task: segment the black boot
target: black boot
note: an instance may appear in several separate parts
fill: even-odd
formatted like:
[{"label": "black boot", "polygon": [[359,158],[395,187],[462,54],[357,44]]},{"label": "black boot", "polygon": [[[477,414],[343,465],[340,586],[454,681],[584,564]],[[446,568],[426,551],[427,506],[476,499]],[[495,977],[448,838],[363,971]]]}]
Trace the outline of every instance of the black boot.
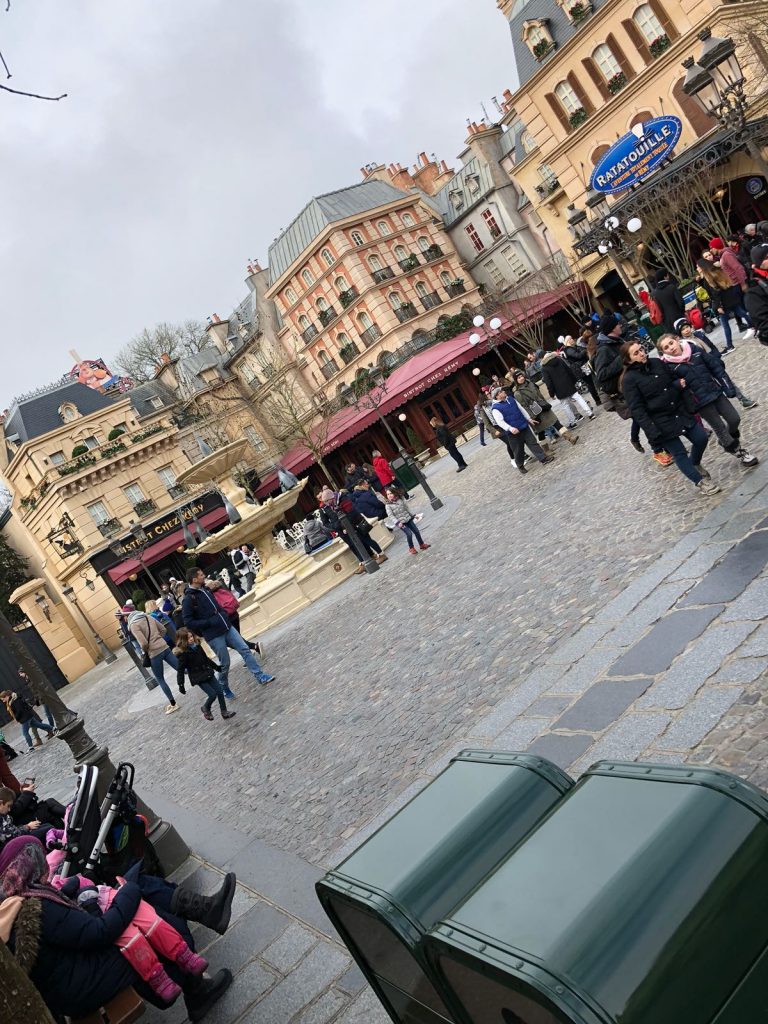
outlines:
[{"label": "black boot", "polygon": [[222,885],[217,892],[209,896],[186,889],[182,885],[177,887],[171,898],[171,912],[178,916],[201,924],[220,934],[224,934],[230,921],[232,901],[235,893],[236,877],[231,871],[225,877]]},{"label": "black boot", "polygon": [[215,1003],[222,997],[232,983],[233,976],[230,970],[225,968],[220,970],[211,978],[203,977],[195,979],[195,983],[185,985],[184,992],[184,1000],[190,1021],[195,1022],[202,1020]]}]

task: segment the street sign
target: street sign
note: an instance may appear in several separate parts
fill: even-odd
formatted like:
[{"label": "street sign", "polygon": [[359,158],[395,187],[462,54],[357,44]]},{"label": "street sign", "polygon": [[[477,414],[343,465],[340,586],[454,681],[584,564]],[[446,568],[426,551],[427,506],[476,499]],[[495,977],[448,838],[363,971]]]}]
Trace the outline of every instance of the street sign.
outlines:
[{"label": "street sign", "polygon": [[642,181],[660,165],[671,153],[679,140],[682,129],[682,121],[678,117],[669,115],[650,119],[623,136],[609,149],[594,167],[590,182],[590,188],[605,194],[614,194],[625,190]]}]

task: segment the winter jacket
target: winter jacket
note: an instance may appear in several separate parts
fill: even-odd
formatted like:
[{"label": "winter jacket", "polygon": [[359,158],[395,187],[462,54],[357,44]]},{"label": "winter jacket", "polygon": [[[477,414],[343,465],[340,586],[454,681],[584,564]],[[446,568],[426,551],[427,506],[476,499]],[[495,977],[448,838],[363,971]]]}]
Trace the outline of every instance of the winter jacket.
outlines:
[{"label": "winter jacket", "polygon": [[351,495],[353,504],[357,512],[368,518],[383,519],[386,515],[384,504],[371,490],[354,490]]},{"label": "winter jacket", "polygon": [[208,640],[225,635],[232,626],[228,616],[205,588],[196,588],[189,586],[185,591],[182,604],[182,616],[184,625],[198,635]]},{"label": "winter jacket", "polygon": [[664,328],[669,332],[674,332],[674,322],[685,315],[685,301],[675,281],[668,279],[659,283],[653,291],[652,296],[658,304],[662,312]]},{"label": "winter jacket", "polygon": [[[555,425],[557,419],[549,404],[533,381],[527,380],[525,384],[514,389],[513,396],[519,407],[533,420],[537,421],[536,428],[543,430]],[[540,408],[540,412],[534,412],[532,407],[536,403]]]},{"label": "winter jacket", "polygon": [[693,415],[685,409],[683,390],[672,374],[668,365],[658,359],[649,359],[645,364],[634,363],[627,367],[623,380],[623,395],[633,417],[639,424],[651,444],[661,443],[666,439],[678,437],[696,422]]},{"label": "winter jacket", "polygon": [[180,690],[183,686],[185,673],[188,673],[191,684],[196,685],[211,681],[220,667],[210,659],[200,645],[190,646],[184,651],[174,648],[174,653],[178,662],[177,681]]},{"label": "winter jacket", "polygon": [[764,344],[768,344],[768,278],[756,273],[744,295],[744,304],[751,317],[759,339]]},{"label": "winter jacket", "polygon": [[355,508],[350,495],[345,491],[340,491],[333,502],[322,506],[320,510],[321,521],[328,529],[336,533],[344,532],[338,516],[339,509],[344,512],[353,526],[357,526],[363,520],[363,516]]},{"label": "winter jacket", "polygon": [[304,524],[304,538],[311,548],[316,548],[328,542],[331,538],[328,530],[323,524],[313,517],[311,521],[307,520]]},{"label": "winter jacket", "polygon": [[584,378],[583,368],[588,362],[588,354],[585,348],[575,345],[565,347],[563,353],[563,357],[574,375],[577,381]]},{"label": "winter jacket", "polygon": [[228,588],[221,586],[211,591],[215,601],[220,608],[229,616],[237,613],[239,608],[239,602],[236,596]]},{"label": "winter jacket", "polygon": [[608,396],[616,396],[619,391],[619,379],[623,370],[623,364],[620,349],[624,342],[622,337],[613,337],[600,332],[597,337],[597,350],[594,360],[594,370],[598,385]]},{"label": "winter jacket", "polygon": [[567,362],[556,353],[548,353],[542,361],[542,380],[551,396],[558,399],[568,399],[576,392],[576,376]]},{"label": "winter jacket", "polygon": [[388,461],[382,456],[374,457],[372,464],[376,474],[382,486],[387,486],[392,483],[396,479],[395,475],[390,466]]},{"label": "winter jacket", "polygon": [[740,287],[746,283],[747,277],[747,273],[737,253],[727,247],[721,254],[720,259],[720,265],[723,272],[732,284]]},{"label": "winter jacket", "polygon": [[127,882],[117,893],[110,907],[101,916],[93,915],[75,906],[70,907],[47,899],[26,899],[11,932],[9,946],[19,960],[33,961],[29,976],[55,1015],[66,1014],[74,1018],[85,1016],[95,1011],[127,987],[136,984],[138,977],[114,943],[133,919],[141,898],[140,890],[135,883]]},{"label": "winter jacket", "polygon": [[443,425],[435,427],[435,434],[439,444],[447,449],[449,449],[456,446],[455,438],[448,429]]},{"label": "winter jacket", "polygon": [[356,484],[367,478],[362,467],[358,466],[350,473],[347,473],[345,477],[344,486],[346,490],[352,491]]},{"label": "winter jacket", "polygon": [[148,653],[151,658],[167,650],[165,631],[157,620],[143,612],[137,611],[131,613],[128,618],[128,628],[131,634],[138,642],[142,651]]},{"label": "winter jacket", "polygon": [[513,429],[521,431],[529,427],[529,422],[522,409],[513,398],[508,397],[505,401],[494,402],[492,408],[495,424],[502,430],[508,433]]},{"label": "winter jacket", "polygon": [[413,514],[410,509],[405,500],[400,499],[395,501],[386,503],[386,513],[394,518],[398,523],[408,522],[413,518]]},{"label": "winter jacket", "polygon": [[8,711],[11,717],[20,725],[38,716],[32,706],[22,696],[17,693],[12,693],[11,698],[5,702]]},{"label": "winter jacket", "polygon": [[711,350],[706,351],[694,344],[689,343],[691,355],[687,362],[670,362],[662,355],[662,360],[667,366],[675,378],[685,380],[687,393],[693,401],[696,411],[722,397],[724,392],[723,379],[726,375],[724,363],[719,353]]},{"label": "winter jacket", "polygon": [[0,814],[0,849],[10,840],[24,835],[28,835],[28,830],[23,829],[16,824],[9,813],[5,814]]}]

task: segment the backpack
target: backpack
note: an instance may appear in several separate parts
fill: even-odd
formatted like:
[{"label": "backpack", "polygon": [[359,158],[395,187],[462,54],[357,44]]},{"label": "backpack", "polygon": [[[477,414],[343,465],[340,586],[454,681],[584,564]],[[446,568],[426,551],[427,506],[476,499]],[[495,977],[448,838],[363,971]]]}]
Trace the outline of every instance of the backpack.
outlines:
[{"label": "backpack", "polygon": [[648,308],[649,310],[651,323],[655,326],[660,326],[663,322],[664,318],[662,310],[659,304],[655,298],[651,297]]},{"label": "backpack", "polygon": [[688,319],[692,326],[696,330],[702,330],[705,324],[704,317],[700,309],[695,308],[688,311]]}]

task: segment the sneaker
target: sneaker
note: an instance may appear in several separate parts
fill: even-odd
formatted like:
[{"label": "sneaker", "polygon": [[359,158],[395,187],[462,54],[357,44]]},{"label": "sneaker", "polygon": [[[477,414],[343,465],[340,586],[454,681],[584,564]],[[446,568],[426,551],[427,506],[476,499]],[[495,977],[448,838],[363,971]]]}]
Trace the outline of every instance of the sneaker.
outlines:
[{"label": "sneaker", "polygon": [[254,649],[260,662],[264,660],[264,648],[263,643],[259,641],[254,641]]},{"label": "sneaker", "polygon": [[233,700],[236,699],[236,695],[229,689],[225,689],[223,693],[224,697],[229,700]]},{"label": "sneaker", "polygon": [[171,714],[179,710],[180,706],[174,703],[175,704],[168,704],[165,709],[165,714]]},{"label": "sneaker", "polygon": [[430,549],[431,545],[427,543],[424,543],[420,545],[420,550],[425,550]]},{"label": "sneaker", "polygon": [[741,333],[741,340],[749,340],[755,336],[755,331],[753,328],[749,328]]},{"label": "sneaker", "polygon": [[757,407],[759,403],[745,396],[741,400],[742,407],[748,410],[753,409]]},{"label": "sneaker", "polygon": [[588,418],[590,421],[595,419],[596,417],[594,413],[588,416]]},{"label": "sneaker", "polygon": [[551,463],[555,461],[555,457],[551,455],[548,456],[541,460],[541,464],[547,464]]},{"label": "sneaker", "polygon": [[354,574],[361,574],[365,572],[365,568],[363,564],[364,563],[359,563],[358,567],[355,569]]},{"label": "sneaker", "polygon": [[412,555],[417,555],[418,553],[416,548],[414,547],[409,547],[409,553]]},{"label": "sneaker", "polygon": [[653,453],[653,459],[660,465],[664,467],[670,466],[674,461],[671,455],[664,451]]},{"label": "sneaker", "polygon": [[226,712],[222,712],[221,719],[227,720],[235,717],[236,713],[235,711],[227,710]]},{"label": "sneaker", "polygon": [[203,704],[200,709],[202,713],[204,718],[209,721],[213,721],[213,716],[210,710]]},{"label": "sneaker", "polygon": [[721,492],[719,486],[709,480],[703,479],[695,485],[698,491],[705,496],[711,496]]},{"label": "sneaker", "polygon": [[525,468],[524,464],[522,467],[517,467],[518,469],[521,474],[525,474],[529,471]]},{"label": "sneaker", "polygon": [[759,459],[743,447],[742,447],[737,450],[736,454],[743,466],[748,467],[754,467],[759,463]]},{"label": "sneaker", "polygon": [[375,556],[375,560],[378,564],[382,564],[384,562],[388,560],[388,556],[383,553]]},{"label": "sneaker", "polygon": [[266,685],[274,681],[276,677],[263,672],[257,677],[257,681],[262,685]]},{"label": "sneaker", "polygon": [[630,442],[633,448],[640,453],[644,453],[645,449],[639,440],[637,441],[632,441]]},{"label": "sneaker", "polygon": [[720,354],[724,357],[729,355],[735,352],[735,347],[731,346],[732,347],[728,347]]},{"label": "sneaker", "polygon": [[468,467],[466,463],[460,466],[459,466],[456,472],[459,473],[463,471]]}]

